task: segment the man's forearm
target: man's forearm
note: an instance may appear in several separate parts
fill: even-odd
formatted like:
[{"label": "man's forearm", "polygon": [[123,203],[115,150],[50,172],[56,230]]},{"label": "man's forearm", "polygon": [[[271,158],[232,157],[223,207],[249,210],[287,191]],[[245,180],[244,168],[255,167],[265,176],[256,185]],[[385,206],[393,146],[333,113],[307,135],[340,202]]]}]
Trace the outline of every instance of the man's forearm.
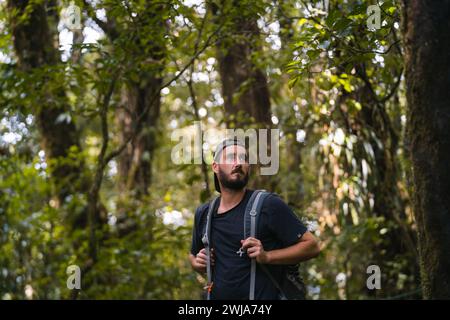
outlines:
[{"label": "man's forearm", "polygon": [[270,264],[295,264],[304,261],[308,260],[315,257],[319,254],[320,250],[318,245],[316,241],[312,240],[305,241],[301,241],[291,246],[286,248],[268,251],[266,252],[268,260],[267,263]]}]

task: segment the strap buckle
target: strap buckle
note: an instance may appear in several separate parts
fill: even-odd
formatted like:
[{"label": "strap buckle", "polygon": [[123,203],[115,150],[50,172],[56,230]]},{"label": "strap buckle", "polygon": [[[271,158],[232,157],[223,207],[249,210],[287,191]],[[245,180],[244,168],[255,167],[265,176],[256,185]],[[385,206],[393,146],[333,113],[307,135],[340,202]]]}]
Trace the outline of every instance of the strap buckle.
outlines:
[{"label": "strap buckle", "polygon": [[257,215],[257,211],[254,209],[252,209],[249,214],[251,215],[249,216],[256,216]]},{"label": "strap buckle", "polygon": [[209,293],[211,293],[213,286],[213,282],[210,283],[203,287],[204,291],[205,290]]},{"label": "strap buckle", "polygon": [[202,243],[203,243],[205,247],[209,246],[209,242],[207,234],[205,233],[202,238]]}]

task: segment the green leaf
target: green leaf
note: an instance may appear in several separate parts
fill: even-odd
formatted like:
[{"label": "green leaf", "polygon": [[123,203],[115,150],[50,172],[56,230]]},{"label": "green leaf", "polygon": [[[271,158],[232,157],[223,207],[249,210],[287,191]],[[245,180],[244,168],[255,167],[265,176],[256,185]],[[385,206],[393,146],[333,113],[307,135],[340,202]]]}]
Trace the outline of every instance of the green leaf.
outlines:
[{"label": "green leaf", "polygon": [[288,82],[289,89],[290,88],[292,89],[295,85],[297,82],[299,78],[299,76],[295,76],[297,77],[291,78]]}]

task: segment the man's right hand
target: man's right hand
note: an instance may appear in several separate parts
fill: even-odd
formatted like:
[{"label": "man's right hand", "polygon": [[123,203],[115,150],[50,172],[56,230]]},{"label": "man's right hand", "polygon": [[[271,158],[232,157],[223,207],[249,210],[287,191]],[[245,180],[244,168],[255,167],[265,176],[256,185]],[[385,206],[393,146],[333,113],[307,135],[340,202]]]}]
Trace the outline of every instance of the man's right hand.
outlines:
[{"label": "man's right hand", "polygon": [[[207,260],[206,249],[204,248],[199,251],[195,257],[191,254],[191,264],[192,266],[197,272],[204,273],[206,272]],[[211,249],[211,264],[214,265],[215,263],[214,249]]]}]

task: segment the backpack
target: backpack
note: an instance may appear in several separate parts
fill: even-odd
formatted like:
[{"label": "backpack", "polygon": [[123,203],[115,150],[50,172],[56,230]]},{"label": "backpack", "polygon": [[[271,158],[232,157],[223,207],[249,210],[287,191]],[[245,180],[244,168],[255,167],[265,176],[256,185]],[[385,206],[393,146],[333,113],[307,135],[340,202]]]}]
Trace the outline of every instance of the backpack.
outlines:
[{"label": "backpack", "polygon": [[[260,263],[260,268],[265,272],[275,287],[279,290],[281,300],[304,300],[306,293],[305,285],[299,273],[299,264],[291,265],[285,265],[285,271],[281,281],[277,281],[270,271],[270,267]],[[245,209],[244,222],[244,233],[246,238],[250,237],[256,237],[257,233],[258,219],[262,206],[264,200],[270,193],[263,190],[255,190],[252,194]],[[205,287],[207,300],[210,300],[210,294],[213,286],[212,277],[212,271],[210,259],[211,255],[210,246],[210,239],[212,216],[215,207],[219,197],[217,197],[210,202],[205,225],[204,225],[202,241],[204,245],[207,257],[207,284]],[[249,296],[249,300],[254,300],[256,272],[256,259],[251,259],[250,281]]]}]

